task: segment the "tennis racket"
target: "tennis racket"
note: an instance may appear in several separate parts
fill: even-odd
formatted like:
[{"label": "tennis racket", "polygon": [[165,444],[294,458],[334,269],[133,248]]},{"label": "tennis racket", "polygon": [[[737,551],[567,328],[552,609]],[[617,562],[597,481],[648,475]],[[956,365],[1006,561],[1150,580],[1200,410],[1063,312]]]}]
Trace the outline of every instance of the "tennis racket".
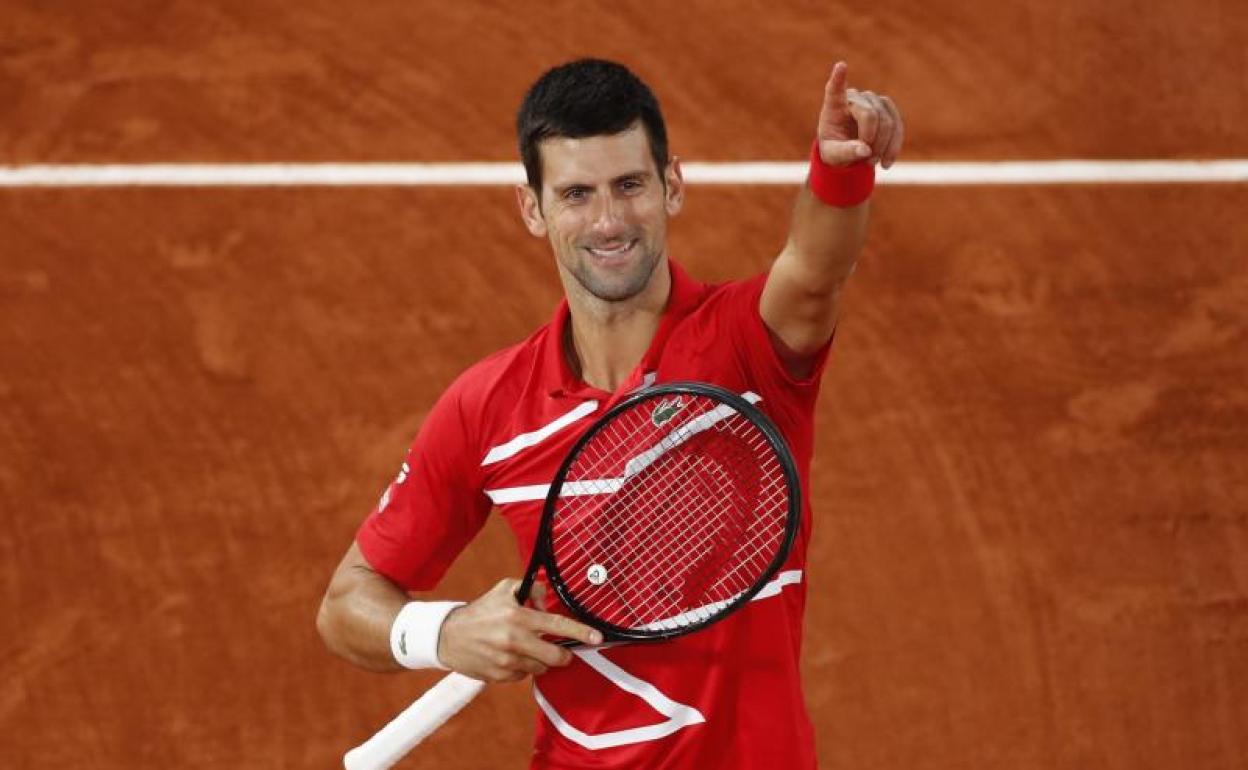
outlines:
[{"label": "tennis racket", "polygon": [[[655,385],[630,395],[593,423],[572,447],[550,484],[531,561],[515,596],[520,604],[527,602],[539,569],[572,616],[601,632],[606,642],[648,642],[669,639],[705,628],[748,603],[781,567],[796,536],[801,508],[798,475],[790,452],[778,430],[764,414],[744,398],[719,387],[701,383],[683,382]],[[452,672],[367,741],[345,755],[346,770],[383,770],[390,767],[482,692],[483,682]],[[572,639],[556,643],[573,647]]]}]

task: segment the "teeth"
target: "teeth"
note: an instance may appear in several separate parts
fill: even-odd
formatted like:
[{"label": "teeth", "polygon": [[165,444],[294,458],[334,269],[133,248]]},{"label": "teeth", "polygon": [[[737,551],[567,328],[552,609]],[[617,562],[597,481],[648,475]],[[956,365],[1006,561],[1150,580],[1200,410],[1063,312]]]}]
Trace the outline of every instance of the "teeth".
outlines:
[{"label": "teeth", "polygon": [[596,255],[606,257],[615,256],[623,253],[631,248],[634,242],[628,242],[630,243],[623,244],[613,249],[589,248],[590,251]]}]

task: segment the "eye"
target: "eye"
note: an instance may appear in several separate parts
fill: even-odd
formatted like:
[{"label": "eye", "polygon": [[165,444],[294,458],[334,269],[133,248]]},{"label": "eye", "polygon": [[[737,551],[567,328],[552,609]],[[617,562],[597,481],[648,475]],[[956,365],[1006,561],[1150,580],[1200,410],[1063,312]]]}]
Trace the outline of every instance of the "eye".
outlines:
[{"label": "eye", "polygon": [[588,189],[581,187],[574,187],[564,191],[563,198],[567,201],[575,203],[584,201],[588,195]]},{"label": "eye", "polygon": [[643,184],[641,180],[634,178],[631,178],[620,181],[619,185],[620,189],[626,192],[635,192],[641,190],[643,186]]}]

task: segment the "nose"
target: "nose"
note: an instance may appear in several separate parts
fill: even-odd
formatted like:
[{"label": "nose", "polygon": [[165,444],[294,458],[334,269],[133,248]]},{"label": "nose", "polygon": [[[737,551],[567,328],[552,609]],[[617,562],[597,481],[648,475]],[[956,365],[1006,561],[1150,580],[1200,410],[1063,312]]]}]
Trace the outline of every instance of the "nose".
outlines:
[{"label": "nose", "polygon": [[593,231],[600,237],[609,238],[620,235],[625,227],[621,218],[622,210],[622,203],[611,194],[595,196],[592,224]]}]

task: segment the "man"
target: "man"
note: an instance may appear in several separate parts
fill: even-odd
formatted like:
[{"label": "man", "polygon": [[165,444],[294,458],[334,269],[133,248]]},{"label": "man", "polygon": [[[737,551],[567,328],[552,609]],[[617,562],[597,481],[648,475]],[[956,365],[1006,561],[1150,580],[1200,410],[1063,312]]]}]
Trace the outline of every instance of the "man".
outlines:
[{"label": "man", "polygon": [[904,127],[889,98],[847,88],[847,64],[837,62],[826,85],[808,183],[798,195],[788,242],[765,275],[713,287],[697,282],[667,258],[666,220],[679,212],[685,194],[680,162],[670,157],[659,105],[646,85],[618,63],[582,59],[545,72],[525,97],[516,123],[528,184],[516,188],[520,214],[532,235],[549,238],[566,298],[552,321],[528,339],[471,367],[450,386],[429,414],[402,467],[335,572],[318,616],[318,628],[330,649],[361,666],[381,671],[438,666],[493,683],[532,676],[540,713],[532,768],[814,768],[813,731],[804,706],[799,677],[800,637],[806,587],[803,573],[812,520],[807,506],[792,554],[765,596],[707,630],[664,643],[568,651],[545,640],[543,633],[597,644],[597,632],[559,614],[516,605],[512,578],[470,603],[409,601],[408,591],[431,589],[495,507],[508,519],[528,560],[544,495],[531,491],[551,481],[560,460],[584,427],[627,393],[656,381],[699,380],[754,393],[789,441],[807,489],[815,396],[837,317],[839,296],[864,242],[874,163],[891,166],[900,151]]}]

